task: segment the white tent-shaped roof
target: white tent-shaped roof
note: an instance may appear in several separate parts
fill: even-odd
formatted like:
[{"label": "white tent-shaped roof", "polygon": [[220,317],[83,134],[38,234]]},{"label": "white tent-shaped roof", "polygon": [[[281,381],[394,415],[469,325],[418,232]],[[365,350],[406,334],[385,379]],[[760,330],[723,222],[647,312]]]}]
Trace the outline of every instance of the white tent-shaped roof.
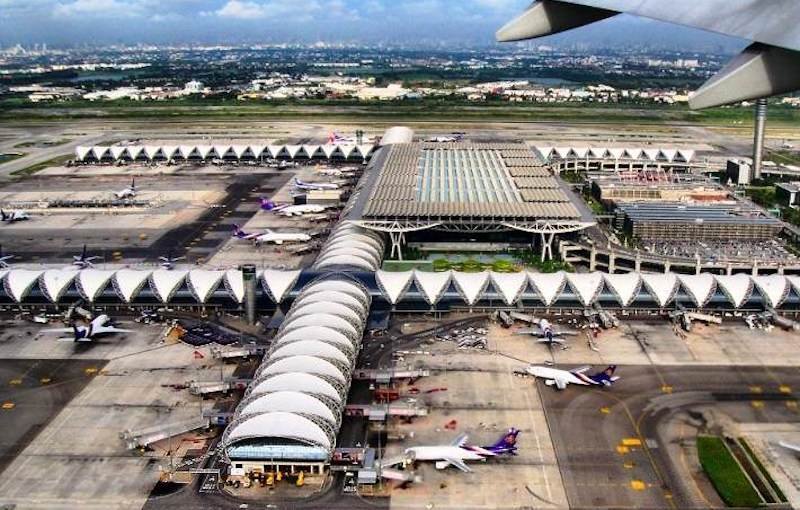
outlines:
[{"label": "white tent-shaped roof", "polygon": [[37,282],[43,271],[39,270],[24,270],[16,269],[8,272],[4,281],[7,293],[16,301],[20,302],[25,298],[32,288]]},{"label": "white tent-shaped roof", "polygon": [[239,303],[243,303],[245,296],[244,280],[242,271],[234,269],[232,269],[225,272],[224,281],[226,287],[236,300]]},{"label": "white tent-shaped roof", "polygon": [[79,289],[84,298],[91,302],[95,301],[106,287],[116,271],[91,269],[83,269],[78,275],[77,280]]},{"label": "white tent-shaped roof", "polygon": [[751,278],[753,282],[763,296],[768,300],[768,304],[773,307],[777,307],[781,305],[788,295],[790,290],[790,285],[788,280],[782,275],[770,275],[768,276],[755,276]]},{"label": "white tent-shaped roof", "polygon": [[678,277],[683,287],[692,298],[697,306],[701,307],[705,306],[713,295],[716,288],[716,281],[713,275],[705,273],[697,275],[681,275]]},{"label": "white tent-shaped roof", "polygon": [[399,300],[402,294],[407,290],[411,283],[413,276],[413,271],[401,272],[388,272],[380,270],[376,272],[376,279],[384,295],[391,304],[396,304]]},{"label": "white tent-shaped roof", "polygon": [[419,289],[428,303],[431,304],[436,304],[449,283],[451,278],[451,271],[436,273],[426,272],[422,272],[414,270],[414,278]]},{"label": "white tent-shaped roof", "polygon": [[661,307],[666,306],[674,297],[677,290],[678,283],[677,276],[672,273],[661,274],[651,273],[643,273],[642,279],[648,291],[654,296]]},{"label": "white tent-shaped roof", "polygon": [[338,303],[331,303],[317,302],[315,303],[305,303],[301,305],[297,305],[292,308],[292,316],[301,315],[308,315],[322,313],[329,313],[345,319],[352,324],[360,327],[363,326],[364,318],[362,315],[346,305]]},{"label": "white tent-shaped roof", "polygon": [[485,289],[489,281],[489,272],[472,273],[458,272],[453,272],[452,276],[456,286],[468,305],[473,305],[478,299],[480,295]]},{"label": "white tent-shaped roof", "polygon": [[324,342],[333,345],[341,346],[350,353],[354,353],[354,341],[335,329],[320,325],[296,328],[283,333],[273,341],[275,345],[280,345],[309,340],[314,340]]},{"label": "white tent-shaped roof", "polygon": [[753,282],[750,276],[743,274],[731,275],[715,276],[718,286],[727,297],[735,308],[741,307],[751,295],[753,286]]},{"label": "white tent-shaped roof", "polygon": [[82,161],[86,160],[90,153],[94,154],[92,153],[92,147],[88,146],[78,146],[75,150],[76,156],[78,160]]},{"label": "white tent-shaped roof", "polygon": [[276,303],[282,302],[287,293],[294,287],[301,273],[299,270],[291,271],[287,271],[265,270],[261,276],[265,289]]},{"label": "white tent-shaped roof", "polygon": [[340,403],[343,397],[330,383],[315,375],[301,372],[288,372],[261,379],[255,382],[249,391],[247,395],[254,395],[282,391],[296,391],[306,393],[323,395],[331,398]]},{"label": "white tent-shaped roof", "polygon": [[800,277],[798,276],[786,276],[786,278],[789,282],[792,288],[794,289],[796,293],[800,294]]},{"label": "white tent-shaped roof", "polygon": [[298,414],[283,412],[276,412],[256,415],[241,422],[237,422],[226,437],[228,446],[239,440],[255,438],[277,437],[294,440],[327,448],[332,446],[331,441],[321,427],[310,420]]},{"label": "white tent-shaped roof", "polygon": [[258,372],[258,376],[301,371],[307,373],[328,376],[344,384],[348,382],[347,377],[334,365],[324,359],[308,356],[294,356],[283,358],[267,365],[262,365]]},{"label": "white tent-shaped roof", "polygon": [[295,391],[281,391],[260,396],[244,405],[238,412],[239,417],[243,417],[265,413],[274,412],[283,412],[296,413],[317,416],[329,422],[331,425],[335,425],[338,421],[332,410],[320,400],[311,395]]},{"label": "white tent-shaped roof", "polygon": [[206,303],[213,292],[218,286],[225,274],[223,271],[193,270],[189,272],[188,279],[189,287],[196,299],[202,303]]},{"label": "white tent-shaped roof", "polygon": [[333,313],[315,313],[313,314],[293,314],[283,322],[281,332],[288,333],[293,330],[306,327],[317,326],[324,324],[326,328],[334,329],[346,335],[351,339],[355,340],[361,336],[359,330],[350,322],[346,319]]},{"label": "white tent-shaped roof", "polygon": [[604,277],[607,287],[615,294],[620,304],[625,307],[629,305],[637,295],[640,289],[642,282],[640,275],[637,273],[628,273],[626,274],[605,274]]},{"label": "white tent-shaped roof", "polygon": [[347,353],[330,344],[316,340],[303,340],[296,342],[278,344],[277,348],[270,353],[270,360],[274,360],[294,356],[310,356],[335,361],[343,364],[348,367],[351,362]]},{"label": "white tent-shaped roof", "polygon": [[529,281],[541,297],[545,304],[549,306],[556,300],[563,289],[566,282],[565,272],[549,273],[534,273],[528,272]]},{"label": "white tent-shaped roof", "polygon": [[608,149],[608,151],[612,156],[615,159],[619,159],[624,155],[625,151],[624,149],[618,148],[612,148]]},{"label": "white tent-shaped roof", "polygon": [[526,272],[510,273],[499,273],[493,272],[490,276],[494,286],[503,297],[506,304],[510,306],[516,302],[527,284],[528,278]]},{"label": "white tent-shaped roof", "polygon": [[63,295],[78,274],[78,270],[68,270],[57,269],[45,271],[40,278],[41,283],[40,286],[51,302],[57,302]]},{"label": "white tent-shaped roof", "polygon": [[189,271],[179,270],[167,270],[163,269],[154,271],[151,275],[151,286],[154,292],[164,304],[170,301],[174,294],[182,285]]},{"label": "white tent-shaped roof", "polygon": [[116,272],[114,276],[114,283],[119,295],[127,302],[130,303],[149,278],[151,272],[145,271],[139,271],[123,269]]},{"label": "white tent-shaped roof", "polygon": [[584,306],[589,306],[594,302],[602,288],[603,281],[603,277],[602,273],[596,272],[595,273],[577,274],[567,274],[567,279],[573,289],[577,294],[580,301]]}]

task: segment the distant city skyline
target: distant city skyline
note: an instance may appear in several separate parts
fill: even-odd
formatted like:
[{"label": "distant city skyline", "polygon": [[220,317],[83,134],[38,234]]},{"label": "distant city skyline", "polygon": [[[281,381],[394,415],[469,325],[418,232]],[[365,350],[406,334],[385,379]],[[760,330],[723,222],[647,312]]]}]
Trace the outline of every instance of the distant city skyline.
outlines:
[{"label": "distant city skyline", "polygon": [[[172,44],[187,43],[210,44],[305,43],[317,42],[367,44],[377,43],[432,47],[439,45],[475,46],[494,44],[494,31],[526,8],[530,0],[415,0],[402,2],[382,0],[171,0],[164,2],[153,0],[0,0],[0,45],[27,44],[45,44],[58,47],[83,45],[128,44]],[[638,45],[644,48],[732,52],[744,46],[744,42],[731,38],[647,20],[620,16],[614,19],[575,31],[540,40],[537,44],[558,46],[610,48]]]}]

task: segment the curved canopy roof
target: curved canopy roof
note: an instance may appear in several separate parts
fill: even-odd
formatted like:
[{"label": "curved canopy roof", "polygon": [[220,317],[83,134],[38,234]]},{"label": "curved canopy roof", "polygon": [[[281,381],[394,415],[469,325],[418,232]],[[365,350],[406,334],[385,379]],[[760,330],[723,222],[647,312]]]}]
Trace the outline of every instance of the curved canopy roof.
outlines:
[{"label": "curved canopy roof", "polygon": [[259,376],[271,374],[275,374],[300,371],[305,373],[323,375],[331,377],[346,385],[348,381],[347,376],[340,371],[336,366],[331,363],[320,358],[309,356],[293,356],[273,361],[269,359],[268,364],[261,366]]},{"label": "curved canopy roof", "polygon": [[27,295],[43,273],[41,270],[11,270],[6,275],[5,280],[5,287],[8,294],[17,302],[21,302]]},{"label": "curved canopy roof", "polygon": [[585,306],[587,306],[594,302],[602,288],[603,280],[603,274],[595,272],[586,274],[567,274],[567,280],[577,295],[581,303]]},{"label": "curved canopy roof", "polygon": [[317,325],[298,328],[285,332],[275,339],[274,344],[279,345],[294,342],[309,340],[316,340],[336,345],[344,346],[351,353],[354,349],[354,342],[342,333],[334,329],[324,326]]},{"label": "curved canopy roof", "polygon": [[225,275],[224,271],[193,270],[189,272],[188,279],[189,287],[196,299],[202,303],[206,303],[212,294],[216,289]]},{"label": "curved canopy roof", "polygon": [[320,281],[312,282],[303,289],[303,294],[306,294],[310,292],[320,292],[331,291],[343,293],[351,296],[359,300],[364,304],[368,304],[368,297],[363,289],[353,282],[350,282],[342,280],[322,280]]},{"label": "curved canopy roof", "polygon": [[40,279],[42,290],[52,302],[57,302],[68,288],[78,274],[78,270],[73,270],[48,270],[43,273]]},{"label": "curved canopy roof", "polygon": [[189,271],[175,270],[170,270],[162,269],[154,271],[151,275],[151,287],[155,293],[163,303],[169,302],[172,298],[174,294],[182,285]]},{"label": "curved canopy roof", "polygon": [[320,400],[311,395],[295,391],[282,391],[262,395],[248,403],[238,410],[238,415],[243,418],[252,415],[275,412],[281,412],[296,413],[317,416],[328,421],[333,425],[337,423],[337,418],[329,407]]},{"label": "curved canopy roof", "polygon": [[545,304],[549,305],[553,303],[562,291],[566,282],[566,277],[564,272],[550,273],[532,273],[528,273],[530,283],[535,288]]},{"label": "curved canopy roof", "polygon": [[491,275],[491,280],[498,292],[502,295],[505,302],[509,306],[514,304],[524,290],[528,280],[526,272],[512,273],[497,273],[493,272]]},{"label": "curved canopy roof", "polygon": [[605,274],[604,277],[607,287],[615,294],[621,306],[628,306],[633,300],[639,292],[642,282],[640,275],[637,273],[628,273],[624,274]]},{"label": "curved canopy roof", "polygon": [[290,318],[285,319],[281,328],[281,334],[286,333],[300,328],[318,326],[323,323],[326,328],[333,329],[342,333],[353,339],[359,338],[360,334],[357,328],[350,322],[346,319],[333,313],[326,313],[302,314],[294,315]]},{"label": "curved canopy roof", "polygon": [[325,256],[320,256],[315,266],[316,268],[321,269],[340,266],[343,267],[350,267],[369,271],[377,269],[377,265],[366,261],[362,258],[355,255],[347,255],[335,254],[331,255],[325,254]]},{"label": "curved canopy roof", "polygon": [[677,289],[678,283],[677,276],[673,273],[662,274],[648,273],[643,273],[641,277],[647,289],[656,299],[660,306],[665,306],[673,299]]},{"label": "curved canopy roof", "polygon": [[698,275],[679,275],[679,280],[689,296],[691,296],[697,306],[702,307],[706,305],[713,295],[716,289],[716,281],[713,275],[709,274],[700,274]]},{"label": "curved canopy roof", "polygon": [[440,272],[436,273],[426,272],[421,272],[414,269],[414,278],[418,288],[422,292],[424,297],[429,304],[436,304],[451,280],[451,271]]},{"label": "curved canopy roof", "polygon": [[321,291],[319,292],[305,293],[297,299],[296,306],[299,306],[316,302],[335,303],[343,304],[349,306],[358,311],[364,312],[365,305],[358,299],[349,294],[337,291]]},{"label": "curved canopy roof", "polygon": [[109,282],[114,275],[116,271],[91,269],[87,269],[80,271],[77,279],[78,287],[85,299],[91,302],[95,301],[97,298],[107,286]]},{"label": "curved canopy roof", "polygon": [[413,271],[399,272],[376,271],[376,280],[380,287],[384,295],[391,304],[396,304],[399,300],[402,294],[407,290],[411,283],[414,274]]},{"label": "curved canopy roof", "polygon": [[457,272],[453,272],[452,276],[456,286],[464,298],[468,305],[472,305],[478,300],[480,295],[485,289],[489,281],[490,272],[471,273]]},{"label": "curved canopy roof", "polygon": [[270,354],[270,359],[277,359],[294,356],[311,356],[339,362],[349,366],[351,362],[349,355],[349,350],[347,353],[331,344],[317,340],[303,340],[295,342],[277,344],[275,349]]},{"label": "curved canopy roof", "polygon": [[753,283],[750,276],[743,274],[731,275],[715,276],[718,286],[736,308],[741,307],[751,295],[753,287]]},{"label": "curved canopy roof", "polygon": [[120,296],[127,302],[131,302],[148,280],[151,273],[146,271],[139,271],[124,269],[116,272],[114,276],[115,286]]},{"label": "curved canopy roof", "polygon": [[283,438],[320,446],[328,449],[332,447],[331,440],[322,428],[309,419],[298,414],[286,412],[274,412],[254,415],[231,425],[231,429],[226,436],[227,442],[226,447],[240,440],[255,438]]},{"label": "curved canopy roof", "polygon": [[287,293],[294,287],[301,273],[301,270],[291,271],[283,271],[265,270],[261,275],[262,281],[265,289],[276,303],[282,302]]},{"label": "curved canopy roof", "polygon": [[777,307],[781,305],[788,295],[790,290],[790,283],[783,275],[770,275],[768,276],[755,276],[751,279],[760,292],[769,302],[772,307]]},{"label": "curved canopy roof", "polygon": [[254,382],[249,391],[249,395],[254,395],[282,391],[294,391],[306,393],[323,395],[331,398],[338,402],[342,401],[343,397],[330,383],[315,375],[302,372],[287,372],[262,378]]},{"label": "curved canopy roof", "polygon": [[330,313],[346,319],[354,325],[363,326],[364,316],[357,312],[352,308],[343,304],[333,302],[329,303],[321,302],[296,304],[292,309],[292,317],[299,315],[308,315],[320,313]]}]

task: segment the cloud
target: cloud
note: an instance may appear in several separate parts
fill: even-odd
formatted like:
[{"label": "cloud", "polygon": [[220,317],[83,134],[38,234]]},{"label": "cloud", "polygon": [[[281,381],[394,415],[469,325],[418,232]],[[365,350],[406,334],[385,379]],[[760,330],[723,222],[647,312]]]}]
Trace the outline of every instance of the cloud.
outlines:
[{"label": "cloud", "polygon": [[[261,2],[246,0],[229,0],[222,7],[215,12],[216,15],[223,18],[237,19],[244,20],[277,18],[285,16],[292,15],[293,19],[306,18],[311,14],[320,10],[321,8],[320,4],[314,0],[276,0]],[[339,2],[333,2],[335,3],[340,6]]]},{"label": "cloud", "polygon": [[138,2],[127,2],[119,0],[77,0],[67,3],[58,3],[53,10],[54,15],[59,16],[69,16],[97,17],[116,18],[140,16],[144,14],[143,5]]}]

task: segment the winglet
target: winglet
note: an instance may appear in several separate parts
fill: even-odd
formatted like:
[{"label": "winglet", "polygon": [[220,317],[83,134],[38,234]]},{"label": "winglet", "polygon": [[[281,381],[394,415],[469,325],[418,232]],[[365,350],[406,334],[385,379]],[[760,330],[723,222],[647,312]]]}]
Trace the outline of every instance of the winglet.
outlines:
[{"label": "winglet", "polygon": [[497,31],[496,38],[498,42],[511,42],[540,37],[561,32],[592,23],[614,16],[619,13],[613,11],[546,0],[539,0],[534,3],[522,14]]}]

